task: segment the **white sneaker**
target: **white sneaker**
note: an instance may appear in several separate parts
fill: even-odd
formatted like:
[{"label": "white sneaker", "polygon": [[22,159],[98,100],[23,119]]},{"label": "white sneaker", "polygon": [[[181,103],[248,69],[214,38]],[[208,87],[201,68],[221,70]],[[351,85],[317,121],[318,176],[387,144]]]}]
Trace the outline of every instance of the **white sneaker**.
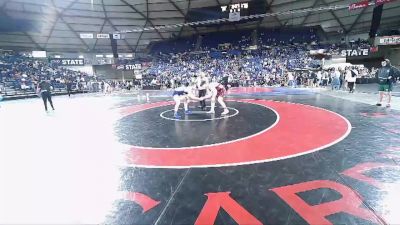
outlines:
[{"label": "white sneaker", "polygon": [[206,113],[210,114],[215,114],[215,111],[213,110],[211,110]]},{"label": "white sneaker", "polygon": [[226,115],[230,112],[228,111],[230,110],[226,109],[220,114],[222,115]]}]

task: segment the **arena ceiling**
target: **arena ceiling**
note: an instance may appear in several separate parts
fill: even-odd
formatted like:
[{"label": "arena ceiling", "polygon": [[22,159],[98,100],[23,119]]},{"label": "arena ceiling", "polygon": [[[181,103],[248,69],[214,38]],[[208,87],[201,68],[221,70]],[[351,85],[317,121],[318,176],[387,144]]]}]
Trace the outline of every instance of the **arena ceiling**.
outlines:
[{"label": "arena ceiling", "polygon": [[[111,52],[110,39],[81,39],[79,33],[111,33],[117,31],[182,23],[186,22],[186,14],[189,9],[230,4],[238,2],[237,0],[0,0],[0,13],[18,21],[27,20],[31,21],[30,29],[4,32],[0,32],[0,48],[7,49],[31,49],[64,52]],[[252,28],[260,26],[267,27],[298,26],[309,26],[320,25],[326,32],[337,35],[368,32],[371,22],[373,7],[371,6],[366,8],[353,11],[346,9],[331,11],[295,14],[266,17],[260,22],[251,22],[243,24],[233,24],[220,27],[182,27],[130,33],[125,35],[125,40],[118,40],[118,48],[120,52],[143,52],[150,42],[199,33],[231,29]],[[291,10],[309,8],[315,8],[332,5],[347,5],[356,1],[344,0],[267,0],[268,7],[267,12],[281,12]],[[385,5],[380,27],[389,28],[400,28],[400,0]]]}]

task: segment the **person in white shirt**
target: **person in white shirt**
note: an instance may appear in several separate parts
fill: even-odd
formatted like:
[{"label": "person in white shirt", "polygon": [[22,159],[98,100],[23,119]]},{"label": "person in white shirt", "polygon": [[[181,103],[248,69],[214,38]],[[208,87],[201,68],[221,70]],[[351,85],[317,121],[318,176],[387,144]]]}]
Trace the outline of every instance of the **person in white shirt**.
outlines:
[{"label": "person in white shirt", "polygon": [[295,87],[295,82],[294,77],[292,72],[288,72],[288,86],[293,87]]},{"label": "person in white shirt", "polygon": [[349,93],[353,93],[355,88],[355,84],[358,73],[358,71],[354,69],[350,68],[346,71],[346,80],[348,84],[349,92]]},{"label": "person in white shirt", "polygon": [[322,72],[320,69],[317,73],[317,81],[315,85],[317,86],[315,87],[319,87],[322,79]]},{"label": "person in white shirt", "polygon": [[157,84],[157,80],[155,78],[151,81],[151,85],[156,85]]}]

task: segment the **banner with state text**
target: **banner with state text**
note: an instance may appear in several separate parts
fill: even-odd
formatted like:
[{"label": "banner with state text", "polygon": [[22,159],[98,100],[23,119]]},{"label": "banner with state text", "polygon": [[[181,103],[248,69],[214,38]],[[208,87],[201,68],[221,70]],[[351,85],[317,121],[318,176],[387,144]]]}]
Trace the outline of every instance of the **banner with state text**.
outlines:
[{"label": "banner with state text", "polygon": [[81,58],[51,58],[50,60],[49,58],[49,63],[55,66],[84,66],[85,64],[85,60]]}]

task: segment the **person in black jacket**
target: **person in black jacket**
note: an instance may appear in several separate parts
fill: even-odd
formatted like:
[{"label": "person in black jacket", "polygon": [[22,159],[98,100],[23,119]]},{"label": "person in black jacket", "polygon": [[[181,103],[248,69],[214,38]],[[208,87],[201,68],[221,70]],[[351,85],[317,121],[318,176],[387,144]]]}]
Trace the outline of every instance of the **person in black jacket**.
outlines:
[{"label": "person in black jacket", "polygon": [[47,106],[47,102],[48,100],[53,110],[55,110],[53,104],[51,97],[51,85],[49,81],[47,80],[42,80],[38,85],[38,91],[41,95],[45,107],[46,113],[48,110]]},{"label": "person in black jacket", "polygon": [[385,59],[382,63],[382,67],[377,71],[377,75],[379,87],[379,102],[375,105],[380,106],[382,106],[382,101],[385,94],[388,96],[388,102],[386,106],[390,108],[391,98],[391,92],[393,88],[393,84],[396,82],[396,78],[400,76],[400,72],[399,69],[395,68],[396,67],[391,66],[389,59]]},{"label": "person in black jacket", "polygon": [[69,77],[68,79],[67,77],[66,82],[66,86],[68,95],[70,98],[70,96],[72,89],[72,82]]}]

